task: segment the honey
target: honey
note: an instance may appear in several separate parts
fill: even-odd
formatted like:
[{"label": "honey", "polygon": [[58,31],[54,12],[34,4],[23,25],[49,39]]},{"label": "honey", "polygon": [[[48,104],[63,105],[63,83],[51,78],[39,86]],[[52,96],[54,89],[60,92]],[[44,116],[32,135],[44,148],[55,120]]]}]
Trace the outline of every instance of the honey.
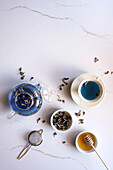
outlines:
[{"label": "honey", "polygon": [[87,135],[89,135],[92,139],[94,143],[93,145],[95,146],[96,141],[94,140],[96,140],[94,135],[92,133],[88,132],[85,132],[81,134],[78,138],[77,142],[79,147],[83,150],[88,151],[92,149],[92,146],[90,146],[85,142],[84,137]]}]

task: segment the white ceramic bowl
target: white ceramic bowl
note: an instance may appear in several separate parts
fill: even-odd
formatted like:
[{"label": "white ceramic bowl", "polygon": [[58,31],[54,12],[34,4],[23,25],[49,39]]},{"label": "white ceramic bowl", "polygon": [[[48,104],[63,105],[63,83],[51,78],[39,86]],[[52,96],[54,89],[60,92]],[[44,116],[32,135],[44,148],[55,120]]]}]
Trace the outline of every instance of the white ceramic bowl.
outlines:
[{"label": "white ceramic bowl", "polygon": [[[52,128],[56,131],[61,133],[65,133],[65,132],[69,131],[72,126],[73,122],[73,120],[72,116],[69,112],[69,111],[62,109],[55,111],[52,115],[50,121]],[[59,112],[61,111],[62,113],[63,111],[68,112],[71,118],[71,120],[69,128],[65,130],[58,130],[53,124],[53,116]]]},{"label": "white ceramic bowl", "polygon": [[98,143],[96,136],[91,132],[89,131],[84,131],[80,133],[79,133],[76,138],[75,140],[75,144],[78,150],[83,153],[86,154],[88,154],[94,152],[94,150],[93,149],[86,151],[88,150],[84,150],[79,147],[78,143],[78,139],[81,134],[86,133],[90,133],[94,136],[95,140],[95,149],[97,147]]}]

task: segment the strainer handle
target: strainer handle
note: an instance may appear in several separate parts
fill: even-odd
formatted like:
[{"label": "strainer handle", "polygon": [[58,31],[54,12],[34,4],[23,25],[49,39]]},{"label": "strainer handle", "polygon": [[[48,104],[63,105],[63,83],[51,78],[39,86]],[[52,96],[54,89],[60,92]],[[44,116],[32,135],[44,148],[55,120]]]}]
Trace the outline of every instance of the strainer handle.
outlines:
[{"label": "strainer handle", "polygon": [[20,153],[17,157],[18,161],[19,160],[28,152],[31,147],[31,144],[29,143],[27,144],[26,144],[22,151]]},{"label": "strainer handle", "polygon": [[41,135],[42,135],[43,131],[43,129],[41,129],[37,132]]}]

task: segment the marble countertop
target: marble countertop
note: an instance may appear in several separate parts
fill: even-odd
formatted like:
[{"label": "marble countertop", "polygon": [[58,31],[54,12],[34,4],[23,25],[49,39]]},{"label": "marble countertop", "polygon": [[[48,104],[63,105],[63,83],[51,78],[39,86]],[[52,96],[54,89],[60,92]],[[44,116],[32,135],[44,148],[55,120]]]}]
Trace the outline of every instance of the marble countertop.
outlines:
[{"label": "marble countertop", "polygon": [[[92,131],[98,137],[98,151],[108,166],[110,170],[113,170],[112,152],[113,154],[113,137],[112,133],[113,125],[113,74],[110,73],[113,71],[113,1],[109,0],[97,0],[93,1],[89,0],[38,0],[19,0],[0,0],[0,82],[0,166],[0,170],[37,170],[35,169],[44,170],[46,169],[51,170],[60,170],[62,169],[67,170],[71,169],[80,170],[104,170],[105,168],[95,153],[92,153],[88,155],[83,154],[78,151],[74,143],[75,138],[78,133],[84,130]],[[10,120],[6,119],[10,111],[8,100],[8,94],[11,89],[22,82],[28,82],[36,85],[39,81],[43,82],[57,92],[65,100],[65,104],[54,99],[50,102],[44,101],[41,110],[34,115],[27,117],[16,115]],[[72,99],[70,95],[70,86],[73,80],[82,73],[92,73],[100,76],[105,85],[105,96],[101,103],[93,108],[85,109],[77,105]],[[85,111],[84,124],[79,124],[76,115],[74,120],[74,124],[72,128],[69,132],[62,134],[58,133],[55,137],[53,136],[54,130],[50,125],[49,120],[50,115],[56,110],[61,108],[68,109],[73,115],[80,110]],[[42,128],[44,131],[44,141],[40,146],[32,147],[30,151],[20,161],[16,159],[18,155],[26,143],[26,138],[30,131]],[[58,86],[62,83],[61,79],[64,77],[69,77],[68,86],[64,87],[62,91],[58,90]],[[25,72],[26,76],[24,80],[20,80],[19,67],[22,67]],[[100,60],[96,63],[93,62],[96,56]],[[30,79],[31,76],[35,77],[31,82]],[[108,70],[110,74],[103,74]],[[62,141],[66,141],[66,143],[62,145]],[[42,119],[37,123],[39,117]],[[42,123],[43,119],[47,122]]]}]

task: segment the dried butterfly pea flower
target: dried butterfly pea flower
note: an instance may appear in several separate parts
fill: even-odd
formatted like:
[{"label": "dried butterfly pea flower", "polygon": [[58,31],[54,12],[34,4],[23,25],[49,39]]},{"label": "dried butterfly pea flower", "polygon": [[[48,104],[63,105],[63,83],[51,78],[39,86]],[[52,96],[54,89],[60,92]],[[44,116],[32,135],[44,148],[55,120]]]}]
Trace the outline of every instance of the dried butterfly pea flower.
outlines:
[{"label": "dried butterfly pea flower", "polygon": [[55,131],[53,134],[54,138],[57,134]]},{"label": "dried butterfly pea flower", "polygon": [[85,122],[79,122],[79,124],[83,124]]},{"label": "dried butterfly pea flower", "polygon": [[62,100],[63,103],[65,103],[65,100]]},{"label": "dried butterfly pea flower", "polygon": [[22,67],[21,68],[20,66],[19,71],[22,71]]},{"label": "dried butterfly pea flower", "polygon": [[78,117],[81,116],[77,113],[74,114]]},{"label": "dried butterfly pea flower", "polygon": [[96,57],[94,59],[94,63],[95,63],[100,60]]},{"label": "dried butterfly pea flower", "polygon": [[24,75],[19,79],[23,80],[25,77],[25,75]]},{"label": "dried butterfly pea flower", "polygon": [[83,111],[83,117],[85,115],[85,111]]},{"label": "dried butterfly pea flower", "polygon": [[83,83],[84,88],[88,82],[87,80],[85,83]]},{"label": "dried butterfly pea flower", "polygon": [[34,77],[32,77],[31,76],[30,81],[34,79]]},{"label": "dried butterfly pea flower", "polygon": [[41,118],[38,118],[37,120],[37,124],[39,122]]},{"label": "dried butterfly pea flower", "polygon": [[80,109],[78,113],[76,113],[74,114],[78,117],[81,116],[81,112],[82,112]]},{"label": "dried butterfly pea flower", "polygon": [[83,122],[85,120],[83,119],[79,119],[79,121]]},{"label": "dried butterfly pea flower", "polygon": [[81,112],[83,111],[79,110],[78,114],[81,115]]},{"label": "dried butterfly pea flower", "polygon": [[47,121],[43,120],[42,123],[45,123]]},{"label": "dried butterfly pea flower", "polygon": [[109,71],[107,71],[103,74],[109,74]]},{"label": "dried butterfly pea flower", "polygon": [[59,111],[58,114],[58,116],[64,116],[65,112],[63,111]]},{"label": "dried butterfly pea flower", "polygon": [[65,100],[62,100],[58,94],[57,97],[58,95],[58,99],[56,99],[60,102],[65,103]]},{"label": "dried butterfly pea flower", "polygon": [[83,124],[84,123],[84,119],[79,119],[79,124]]},{"label": "dried butterfly pea flower", "polygon": [[70,78],[63,78],[62,80],[65,85],[67,85],[69,84],[65,81],[69,79]]},{"label": "dried butterfly pea flower", "polygon": [[100,90],[97,94],[96,92],[96,96],[99,96],[100,92]]},{"label": "dried butterfly pea flower", "polygon": [[60,130],[59,129],[59,128],[58,124],[55,124],[56,129]]},{"label": "dried butterfly pea flower", "polygon": [[69,79],[70,78],[63,78],[62,81],[64,84],[61,84],[59,87],[59,88],[61,91],[63,86],[64,88],[64,85],[68,85],[69,84],[65,81]]},{"label": "dried butterfly pea flower", "polygon": [[59,99],[57,100],[60,102],[63,100]]},{"label": "dried butterfly pea flower", "polygon": [[64,78],[61,80],[68,80],[70,78]]},{"label": "dried butterfly pea flower", "polygon": [[20,75],[23,76],[25,72],[20,71]]},{"label": "dried butterfly pea flower", "polygon": [[62,90],[62,88],[64,85],[65,84],[61,84],[59,87],[60,90]]},{"label": "dried butterfly pea flower", "polygon": [[60,100],[60,96],[58,95],[57,96]]}]

